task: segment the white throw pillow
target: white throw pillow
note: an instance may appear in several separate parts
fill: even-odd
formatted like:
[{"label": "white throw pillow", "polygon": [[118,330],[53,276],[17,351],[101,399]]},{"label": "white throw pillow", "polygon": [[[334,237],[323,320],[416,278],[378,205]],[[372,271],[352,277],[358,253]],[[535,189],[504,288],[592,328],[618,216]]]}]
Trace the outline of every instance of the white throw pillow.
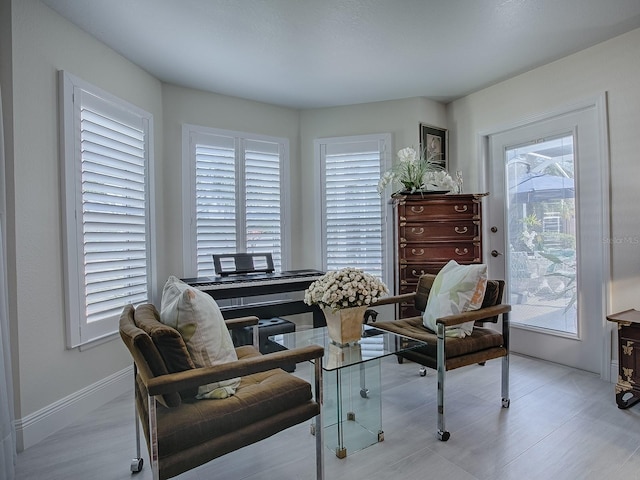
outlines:
[{"label": "white throw pillow", "polygon": [[[198,367],[206,367],[237,360],[237,355],[230,335],[219,307],[213,298],[200,290],[191,287],[174,276],[170,276],[165,285],[163,291],[160,316],[163,323],[178,330],[183,338],[194,365]],[[234,394],[240,382],[240,378],[235,378],[200,386],[196,398],[200,399],[209,398],[224,398]]]},{"label": "white throw pillow", "polygon": [[[479,309],[482,305],[486,289],[487,277],[487,266],[483,264],[465,265],[460,265],[452,259],[438,273],[431,288],[423,317],[423,325],[436,333],[436,319],[450,315],[462,313],[466,311]],[[472,333],[474,321],[446,328],[446,335],[463,338]]]}]

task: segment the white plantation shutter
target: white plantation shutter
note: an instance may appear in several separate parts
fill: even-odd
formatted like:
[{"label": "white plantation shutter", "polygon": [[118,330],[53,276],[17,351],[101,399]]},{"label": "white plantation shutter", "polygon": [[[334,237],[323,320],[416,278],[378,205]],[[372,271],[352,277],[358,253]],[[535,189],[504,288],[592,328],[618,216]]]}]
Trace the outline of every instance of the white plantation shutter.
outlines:
[{"label": "white plantation shutter", "polygon": [[274,266],[279,271],[282,263],[282,251],[281,182],[280,147],[279,143],[251,140],[245,140],[244,145],[245,172],[246,226],[247,237],[246,249],[247,253],[254,253],[271,252],[273,256]]},{"label": "white plantation shutter", "polygon": [[212,135],[195,143],[195,172],[196,194],[195,198],[196,210],[196,259],[198,276],[213,275],[212,255],[235,253],[237,240],[236,229],[236,187],[235,144],[234,137],[216,136]]},{"label": "white plantation shutter", "polygon": [[188,132],[190,158],[186,165],[195,165],[184,173],[186,179],[196,177],[192,188],[196,195],[187,194],[185,198],[185,205],[192,204],[195,215],[190,237],[185,240],[185,245],[194,250],[195,256],[185,251],[185,265],[193,265],[193,274],[199,277],[214,275],[212,255],[230,253],[272,253],[276,270],[282,270],[285,214],[283,198],[284,167],[288,153],[286,140],[191,126],[184,126]]},{"label": "white plantation shutter", "polygon": [[[71,109],[74,123],[68,125],[65,111],[65,139],[73,138],[73,146],[65,144],[65,177],[67,234],[65,240],[67,251],[68,310],[70,319],[78,318],[77,325],[72,324],[68,337],[69,346],[74,347],[117,332],[117,321],[125,305],[146,303],[149,297],[150,263],[148,163],[150,114],[144,114],[124,103],[90,92],[86,86],[73,85],[72,77],[65,75],[64,80],[73,92],[70,98],[64,97],[65,109]],[[69,128],[75,134],[71,137],[67,136]]]},{"label": "white plantation shutter", "polygon": [[386,281],[387,272],[385,266],[386,260],[387,234],[385,202],[377,192],[377,185],[385,164],[385,151],[389,142],[387,136],[372,136],[326,139],[317,141],[317,147],[320,151],[323,186],[322,200],[323,212],[322,230],[324,234],[324,266],[327,271],[348,267],[359,268]]}]

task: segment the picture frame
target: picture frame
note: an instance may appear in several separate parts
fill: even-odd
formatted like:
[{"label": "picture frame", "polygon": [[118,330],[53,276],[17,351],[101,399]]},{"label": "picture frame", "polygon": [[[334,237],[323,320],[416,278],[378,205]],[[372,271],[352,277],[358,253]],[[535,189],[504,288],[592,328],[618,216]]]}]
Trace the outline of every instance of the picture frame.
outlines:
[{"label": "picture frame", "polygon": [[448,130],[433,126],[424,124],[419,124],[419,134],[421,149],[423,149],[430,154],[434,154],[438,155],[435,160],[444,170],[448,171]]}]

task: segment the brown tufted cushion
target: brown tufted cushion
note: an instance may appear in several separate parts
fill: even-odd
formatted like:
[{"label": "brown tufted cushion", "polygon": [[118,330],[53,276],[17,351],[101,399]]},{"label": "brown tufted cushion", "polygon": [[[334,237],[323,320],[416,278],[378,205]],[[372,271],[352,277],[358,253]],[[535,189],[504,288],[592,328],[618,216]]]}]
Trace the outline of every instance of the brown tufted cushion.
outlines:
[{"label": "brown tufted cushion", "polygon": [[241,346],[236,348],[236,353],[238,357],[238,361],[244,358],[249,358],[263,355],[254,346],[250,345]]},{"label": "brown tufted cushion", "polygon": [[[501,334],[493,329],[480,327],[474,327],[472,334],[464,338],[452,337],[447,337],[445,343],[445,355],[447,359],[495,347],[502,347],[503,339]],[[424,353],[429,356],[435,358],[437,354],[436,350],[437,340],[437,335],[424,327],[422,323],[422,317],[414,317],[410,318],[386,322],[377,322],[375,327],[420,340],[428,345],[415,350]]]},{"label": "brown tufted cushion", "polygon": [[[298,406],[305,405],[312,399],[311,387],[309,383],[280,369],[272,370],[242,377],[241,382],[234,395],[224,399],[210,400],[196,400],[183,402],[179,409],[166,410],[158,408],[158,432],[159,450],[162,456],[168,456],[217,437],[222,437],[277,413],[285,412]],[[261,355],[253,346],[243,346],[236,350],[239,359]],[[243,410],[243,415],[233,415],[237,410]],[[192,427],[198,425],[197,429]]]},{"label": "brown tufted cushion", "polygon": [[[195,368],[182,337],[177,330],[160,322],[160,317],[154,305],[150,304],[145,304],[137,307],[135,311],[134,318],[135,324],[150,336],[163,359],[169,373],[176,373]],[[197,393],[197,388],[188,390],[181,391],[180,395],[183,399],[194,398]]]},{"label": "brown tufted cushion", "polygon": [[431,287],[435,279],[436,275],[431,274],[427,274],[420,277],[416,290],[415,303],[415,307],[418,311],[423,312],[425,311]]},{"label": "brown tufted cushion", "polygon": [[[488,280],[487,283],[485,294],[481,308],[485,308],[490,306],[494,306],[500,304],[502,300],[504,283],[499,282],[495,280]],[[482,320],[483,321],[476,322],[476,326],[481,325],[488,322],[496,323],[498,320],[498,315],[490,318]]]},{"label": "brown tufted cushion", "polygon": [[[135,325],[134,320],[134,314],[135,308],[131,305],[127,305],[124,309],[121,315],[119,325],[120,335],[139,368],[139,374],[151,377],[155,377],[168,374],[169,372],[163,359],[150,336],[143,330]],[[176,407],[180,405],[181,401],[181,397],[176,393],[162,395],[161,403],[168,407]]]},{"label": "brown tufted cushion", "polygon": [[502,294],[499,287],[499,282],[492,280],[488,280],[486,289],[483,301],[481,308],[485,308],[487,307],[496,305],[500,303]]}]

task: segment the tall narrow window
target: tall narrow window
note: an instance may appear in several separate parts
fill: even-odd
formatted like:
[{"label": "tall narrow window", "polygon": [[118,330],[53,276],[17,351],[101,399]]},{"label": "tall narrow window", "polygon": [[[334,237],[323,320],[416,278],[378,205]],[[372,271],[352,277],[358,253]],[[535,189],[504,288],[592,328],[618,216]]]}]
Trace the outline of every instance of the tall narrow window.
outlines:
[{"label": "tall narrow window", "polygon": [[185,239],[185,263],[188,275],[207,276],[214,274],[212,255],[234,253],[272,253],[275,269],[280,271],[287,263],[285,223],[286,213],[283,192],[285,164],[288,160],[288,140],[191,126],[184,126],[184,140],[189,150],[184,178],[186,182],[184,192],[185,218],[188,222],[185,229],[188,235]]},{"label": "tall narrow window", "polygon": [[359,268],[388,282],[393,279],[386,265],[390,255],[385,251],[388,247],[389,228],[386,221],[387,210],[385,206],[385,201],[377,192],[376,188],[382,172],[386,167],[386,153],[390,148],[390,135],[368,135],[367,136],[335,138],[316,140],[316,149],[320,162],[322,190],[321,201],[322,205],[323,265],[326,270],[333,270],[349,266]]},{"label": "tall narrow window", "polygon": [[74,347],[116,333],[119,315],[126,304],[139,304],[148,301],[150,288],[149,181],[149,160],[151,115],[88,84],[66,73],[61,72],[63,124],[63,189],[65,197],[65,232],[68,347]]}]

